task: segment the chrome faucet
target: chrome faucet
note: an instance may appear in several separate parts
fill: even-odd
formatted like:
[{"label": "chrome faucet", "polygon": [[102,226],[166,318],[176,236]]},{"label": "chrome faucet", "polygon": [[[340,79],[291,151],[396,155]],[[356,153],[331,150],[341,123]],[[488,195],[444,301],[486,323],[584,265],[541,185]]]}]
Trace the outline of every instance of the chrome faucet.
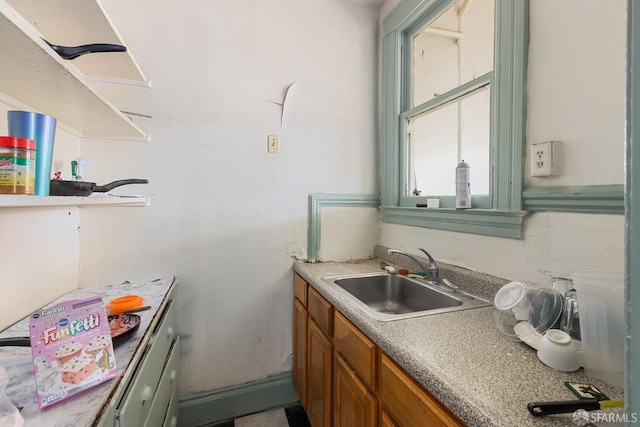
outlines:
[{"label": "chrome faucet", "polygon": [[429,274],[429,279],[428,281],[437,283],[439,278],[439,268],[432,256],[425,250],[421,248],[418,249],[426,254],[429,260],[429,266],[426,266],[423,262],[411,255],[396,249],[387,249],[387,255],[397,254],[402,255],[414,261],[422,270],[424,272]]},{"label": "chrome faucet", "polygon": [[427,283],[441,287],[444,286],[448,287],[452,292],[460,288],[448,280],[447,279],[439,280],[439,267],[433,258],[425,249],[419,248],[427,257],[430,261],[428,266],[418,259],[411,255],[399,250],[391,249],[387,249],[387,255],[397,254],[402,255],[412,260],[426,273],[428,273],[429,277],[426,281]]}]

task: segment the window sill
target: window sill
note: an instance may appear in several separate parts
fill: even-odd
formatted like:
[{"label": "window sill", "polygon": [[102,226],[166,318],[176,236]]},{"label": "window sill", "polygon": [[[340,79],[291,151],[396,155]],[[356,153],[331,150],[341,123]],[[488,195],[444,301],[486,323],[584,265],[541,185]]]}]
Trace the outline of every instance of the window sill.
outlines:
[{"label": "window sill", "polygon": [[524,211],[513,211],[486,209],[476,209],[458,210],[450,208],[438,208],[434,209],[428,208],[399,207],[381,206],[382,222],[389,223],[476,234],[510,238],[521,239],[524,219],[528,212]]}]

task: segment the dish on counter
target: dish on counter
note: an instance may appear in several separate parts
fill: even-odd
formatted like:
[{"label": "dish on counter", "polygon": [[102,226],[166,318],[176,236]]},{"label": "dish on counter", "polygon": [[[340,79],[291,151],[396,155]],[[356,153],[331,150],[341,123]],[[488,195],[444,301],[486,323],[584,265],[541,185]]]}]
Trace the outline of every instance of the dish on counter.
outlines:
[{"label": "dish on counter", "polygon": [[522,341],[534,349],[538,350],[543,335],[539,332],[527,321],[524,321],[517,323],[514,329],[516,336]]},{"label": "dish on counter", "polygon": [[519,335],[527,336],[529,332],[524,329],[524,325],[520,326],[521,330],[519,334],[515,330],[516,325],[526,321],[537,333],[542,334],[556,325],[559,321],[561,316],[563,303],[563,296],[550,286],[523,282],[509,282],[495,294],[493,308],[496,325],[500,332],[515,339],[521,339]]}]

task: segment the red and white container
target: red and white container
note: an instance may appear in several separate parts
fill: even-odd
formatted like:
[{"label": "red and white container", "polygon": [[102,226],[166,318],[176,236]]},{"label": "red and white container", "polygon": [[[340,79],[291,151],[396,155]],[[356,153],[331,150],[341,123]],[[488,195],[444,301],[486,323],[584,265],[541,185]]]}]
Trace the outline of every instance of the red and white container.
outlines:
[{"label": "red and white container", "polygon": [[0,194],[34,194],[35,188],[36,148],[35,140],[10,136],[0,136]]}]

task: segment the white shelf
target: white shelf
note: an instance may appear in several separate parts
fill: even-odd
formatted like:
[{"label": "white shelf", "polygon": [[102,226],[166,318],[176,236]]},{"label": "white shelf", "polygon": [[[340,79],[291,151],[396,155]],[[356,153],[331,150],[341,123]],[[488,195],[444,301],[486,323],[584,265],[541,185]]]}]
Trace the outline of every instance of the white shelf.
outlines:
[{"label": "white shelf", "polygon": [[104,196],[83,197],[73,196],[43,196],[21,195],[8,195],[2,194],[0,197],[0,208],[43,207],[76,206],[118,206],[141,207],[150,205],[150,199],[147,197],[130,197]]},{"label": "white shelf", "polygon": [[[74,46],[97,43],[102,43],[126,45],[113,25],[100,0],[5,0],[14,9],[45,39],[51,44],[65,46]],[[147,83],[147,80],[131,53],[129,50],[124,53],[114,53],[86,54],[69,62],[85,75],[92,75]]]},{"label": "white shelf", "polygon": [[[0,93],[6,95],[5,99],[13,99],[51,116],[68,126],[79,131],[81,135],[101,135],[117,137],[145,137],[146,133],[122,113],[110,102],[91,87],[81,72],[68,61],[64,60],[50,48],[28,21],[14,10],[5,0],[0,0],[0,54],[4,60],[0,69]],[[94,23],[77,17],[74,25],[82,24],[91,29]],[[89,3],[102,10],[97,3],[89,0],[74,1],[74,5]],[[40,5],[60,5],[60,0],[36,2]],[[74,6],[70,5],[64,11],[74,10]],[[56,41],[49,41],[55,44],[63,44]],[[103,13],[102,19],[108,21]]]}]

